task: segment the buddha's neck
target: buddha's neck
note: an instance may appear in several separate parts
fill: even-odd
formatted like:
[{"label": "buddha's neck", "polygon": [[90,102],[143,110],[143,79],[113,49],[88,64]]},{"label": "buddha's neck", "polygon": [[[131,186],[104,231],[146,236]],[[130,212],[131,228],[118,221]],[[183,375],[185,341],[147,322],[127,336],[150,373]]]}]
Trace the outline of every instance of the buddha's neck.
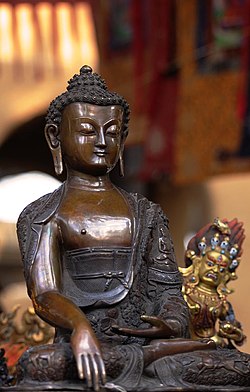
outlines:
[{"label": "buddha's neck", "polygon": [[103,176],[94,176],[87,174],[86,174],[71,170],[67,170],[67,178],[66,183],[67,187],[82,190],[98,191],[103,190],[109,190],[113,188],[114,188],[114,186],[111,181],[108,174],[107,174]]}]

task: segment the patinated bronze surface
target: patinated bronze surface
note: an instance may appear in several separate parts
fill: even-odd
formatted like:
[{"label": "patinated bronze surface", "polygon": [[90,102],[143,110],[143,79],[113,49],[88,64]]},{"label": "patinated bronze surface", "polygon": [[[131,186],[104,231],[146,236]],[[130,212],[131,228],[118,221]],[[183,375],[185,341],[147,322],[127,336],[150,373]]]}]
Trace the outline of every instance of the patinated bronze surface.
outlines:
[{"label": "patinated bronze surface", "polygon": [[181,293],[182,279],[176,263],[167,220],[161,208],[140,195],[127,193],[110,182],[109,173],[118,162],[123,173],[122,155],[128,128],[129,107],[125,100],[117,94],[109,92],[103,80],[86,65],[70,81],[66,92],[54,100],[49,108],[45,133],[53,158],[56,172],[60,174],[65,166],[68,180],[52,194],[46,195],[25,208],[18,221],[18,234],[28,291],[37,314],[56,328],[56,336],[53,344],[33,347],[24,354],[19,363],[18,389],[80,389],[128,391],[205,390],[234,390],[247,390],[250,385],[250,369],[249,356],[238,351],[218,348],[212,340],[191,340],[189,333],[189,311]]},{"label": "patinated bronze surface", "polygon": [[245,238],[244,233],[243,224],[236,219],[228,222],[227,220],[220,221],[217,217],[212,224],[208,224],[197,233],[189,242],[186,253],[186,260],[187,268],[179,268],[184,277],[183,291],[184,297],[189,307],[191,316],[191,335],[193,339],[209,338],[213,339],[219,347],[230,347],[234,344],[241,346],[244,342],[246,338],[243,332],[240,322],[236,320],[233,308],[227,297],[233,291],[228,288],[228,283],[232,280],[237,279],[236,272],[240,262],[240,257],[242,253],[242,244]]}]

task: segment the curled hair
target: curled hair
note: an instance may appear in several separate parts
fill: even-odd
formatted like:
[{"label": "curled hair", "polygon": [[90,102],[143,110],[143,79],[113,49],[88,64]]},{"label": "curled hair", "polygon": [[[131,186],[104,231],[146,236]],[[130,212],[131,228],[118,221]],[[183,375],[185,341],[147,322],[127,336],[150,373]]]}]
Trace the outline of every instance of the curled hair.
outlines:
[{"label": "curled hair", "polygon": [[65,107],[71,103],[79,102],[93,104],[101,106],[120,105],[123,109],[123,125],[122,132],[123,138],[126,138],[128,131],[129,114],[130,112],[128,104],[124,98],[116,93],[109,91],[104,80],[97,74],[92,72],[92,68],[86,65],[84,65],[80,70],[80,74],[75,74],[68,82],[67,91],[66,91],[57,97],[51,102],[47,112],[46,121],[47,124],[55,124],[59,126],[61,122],[62,112]]}]

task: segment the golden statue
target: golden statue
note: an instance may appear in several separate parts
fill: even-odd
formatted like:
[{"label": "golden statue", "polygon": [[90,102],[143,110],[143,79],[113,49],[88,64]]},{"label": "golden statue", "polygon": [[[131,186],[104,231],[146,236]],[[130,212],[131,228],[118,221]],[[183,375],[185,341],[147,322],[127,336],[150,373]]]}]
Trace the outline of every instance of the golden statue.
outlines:
[{"label": "golden statue", "polygon": [[184,277],[183,292],[184,297],[189,307],[191,316],[191,335],[193,339],[210,338],[214,340],[218,346],[225,347],[232,347],[234,342],[238,346],[242,345],[246,338],[241,327],[241,324],[236,320],[232,306],[227,298],[229,294],[233,292],[227,286],[230,281],[237,279],[236,270],[239,265],[242,252],[242,244],[245,238],[244,233],[243,224],[236,219],[229,221],[225,219],[222,221],[216,218],[212,224],[209,224],[202,228],[189,242],[186,253],[186,268],[179,268]]}]

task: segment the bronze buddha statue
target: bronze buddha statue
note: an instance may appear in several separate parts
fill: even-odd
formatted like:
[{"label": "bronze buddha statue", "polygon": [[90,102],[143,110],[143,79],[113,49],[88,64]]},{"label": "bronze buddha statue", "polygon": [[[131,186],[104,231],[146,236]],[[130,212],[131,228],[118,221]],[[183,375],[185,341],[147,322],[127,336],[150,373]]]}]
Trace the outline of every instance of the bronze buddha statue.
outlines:
[{"label": "bronze buddha statue", "polygon": [[250,371],[249,356],[234,350],[218,349],[212,340],[191,340],[189,333],[189,312],[181,292],[182,278],[177,266],[167,220],[161,208],[140,195],[128,193],[114,185],[109,178],[109,173],[118,162],[122,173],[124,144],[128,131],[129,107],[124,98],[108,90],[104,81],[87,66],[83,66],[78,74],[70,80],[66,91],[51,102],[46,120],[45,135],[52,154],[56,173],[60,174],[65,164],[68,178],[59,189],[30,204],[20,215],[17,228],[28,291],[38,315],[56,328],[54,344],[31,348],[22,357],[19,363],[19,386],[32,389],[38,385],[42,389],[66,389],[65,386],[74,385],[74,390],[91,389],[97,391],[101,388],[126,391],[209,390],[212,386],[228,386],[228,391],[238,386],[243,390],[250,385]]}]

